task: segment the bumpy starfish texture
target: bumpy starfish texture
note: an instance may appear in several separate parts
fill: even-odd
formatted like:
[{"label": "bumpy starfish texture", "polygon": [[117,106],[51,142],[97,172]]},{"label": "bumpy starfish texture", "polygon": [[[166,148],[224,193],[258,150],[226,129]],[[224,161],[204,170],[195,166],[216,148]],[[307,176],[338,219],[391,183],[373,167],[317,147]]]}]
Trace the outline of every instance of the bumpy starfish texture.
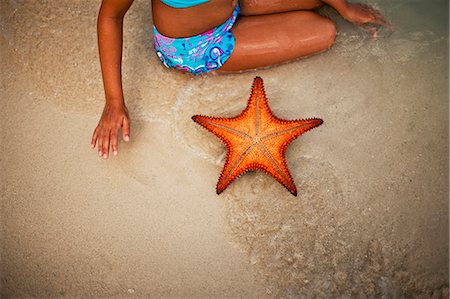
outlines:
[{"label": "bumpy starfish texture", "polygon": [[218,137],[226,145],[226,161],[216,187],[217,194],[223,192],[231,182],[246,172],[252,170],[261,170],[274,178],[295,196],[297,195],[297,190],[285,159],[285,152],[289,144],[295,139],[307,131],[322,124],[323,120],[316,118],[293,120],[286,120],[276,117],[269,108],[264,89],[262,77],[255,77],[253,84],[251,94],[246,107],[238,116],[230,118],[220,117],[212,117],[200,115],[195,115],[191,118]]}]

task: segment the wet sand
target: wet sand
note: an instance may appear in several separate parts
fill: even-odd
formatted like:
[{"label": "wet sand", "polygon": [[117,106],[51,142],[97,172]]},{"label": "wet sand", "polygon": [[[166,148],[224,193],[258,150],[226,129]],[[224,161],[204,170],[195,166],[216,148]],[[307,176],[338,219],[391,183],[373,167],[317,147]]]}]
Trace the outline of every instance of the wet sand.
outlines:
[{"label": "wet sand", "polygon": [[[96,43],[97,1],[0,1],[1,109],[0,159],[1,223],[1,297],[183,297],[300,298],[323,297],[448,298],[448,3],[444,1],[373,1],[397,29],[373,42],[365,33],[340,19],[330,8],[321,12],[336,21],[339,31],[335,46],[326,53],[268,69],[229,75],[205,75],[197,78],[164,68],[152,51],[151,14],[150,1],[136,0],[125,20],[123,79],[127,104],[132,118],[132,136],[130,144],[120,143],[119,156],[102,161],[89,146],[91,134],[98,121],[104,103]],[[215,195],[215,185],[224,161],[225,149],[215,137],[189,119],[194,114],[233,116],[244,108],[254,76],[262,76],[271,108],[277,116],[288,119],[320,116],[325,123],[291,143],[285,157],[300,193],[296,198],[263,172],[248,173],[237,180],[220,196]]]}]

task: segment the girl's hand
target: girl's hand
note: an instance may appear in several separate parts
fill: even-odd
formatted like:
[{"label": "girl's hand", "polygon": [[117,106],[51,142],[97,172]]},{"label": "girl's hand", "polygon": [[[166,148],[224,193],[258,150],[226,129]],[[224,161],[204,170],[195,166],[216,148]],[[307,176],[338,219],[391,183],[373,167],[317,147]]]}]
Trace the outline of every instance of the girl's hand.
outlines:
[{"label": "girl's hand", "polygon": [[98,140],[98,151],[99,155],[106,159],[108,158],[110,146],[114,155],[117,155],[118,151],[118,136],[120,128],[122,128],[122,138],[127,142],[129,141],[130,131],[130,121],[128,111],[125,104],[120,103],[116,104],[106,103],[98,125],[94,130],[91,143],[91,147],[94,149]]},{"label": "girl's hand", "polygon": [[377,38],[377,33],[379,26],[390,27],[381,14],[375,9],[370,6],[365,4],[355,3],[347,3],[345,11],[342,15],[345,19],[352,23],[357,25],[370,32],[373,38]]}]

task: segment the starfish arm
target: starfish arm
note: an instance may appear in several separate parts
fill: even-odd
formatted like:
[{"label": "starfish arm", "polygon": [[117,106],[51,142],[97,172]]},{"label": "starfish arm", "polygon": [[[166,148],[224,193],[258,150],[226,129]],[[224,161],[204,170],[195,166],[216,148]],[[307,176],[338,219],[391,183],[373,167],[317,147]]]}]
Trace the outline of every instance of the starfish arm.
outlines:
[{"label": "starfish arm", "polygon": [[219,194],[235,179],[247,170],[242,172],[242,169],[246,167],[246,162],[247,164],[249,154],[251,154],[252,145],[251,141],[245,140],[239,144],[231,142],[227,149],[225,163],[219,178],[217,185],[217,193]]},{"label": "starfish arm", "polygon": [[293,121],[282,120],[278,120],[276,126],[267,134],[261,137],[262,140],[272,140],[277,139],[279,143],[281,140],[280,146],[285,150],[290,143],[304,133],[322,124],[324,120],[317,118],[307,118],[309,119],[291,120]]},{"label": "starfish arm", "polygon": [[[271,170],[269,174],[271,175],[284,186],[295,196],[297,192],[294,181],[289,171],[285,157],[285,152],[289,144],[303,133],[323,123],[321,119],[308,119],[306,120],[289,121],[287,128],[269,135],[262,139],[260,144],[263,154],[266,155],[271,163],[270,167]],[[295,124],[294,126],[290,126],[291,122]]]},{"label": "starfish arm", "polygon": [[[253,170],[259,170],[264,172],[268,175],[272,177],[280,183],[295,196],[298,194],[293,180],[287,168],[286,163],[280,163],[274,159],[266,149],[260,144],[253,144],[237,159],[228,159],[219,178],[216,189],[218,195],[222,192],[236,179],[246,172]],[[234,161],[232,163],[228,161]]]},{"label": "starfish arm", "polygon": [[264,143],[259,143],[258,146],[261,153],[260,155],[265,157],[265,159],[260,159],[263,163],[260,168],[264,172],[271,176],[280,183],[290,192],[295,196],[297,196],[297,190],[293,179],[288,169],[284,155],[280,155],[271,153],[269,148],[265,147]]},{"label": "starfish arm", "polygon": [[211,117],[200,115],[194,115],[192,118],[193,120],[207,129],[213,133],[217,136],[215,132],[220,131],[227,131],[236,135],[239,135],[246,138],[251,139],[252,132],[254,131],[253,127],[249,123],[247,117],[241,113],[241,114],[235,117],[228,118],[224,117]]},{"label": "starfish arm", "polygon": [[229,124],[233,124],[233,118],[217,118],[200,115],[194,115],[192,118],[194,122],[196,122],[215,135],[220,139],[226,144],[232,140],[237,139],[235,138],[242,139],[248,139],[252,138],[249,135],[242,131],[233,127],[233,126]]},{"label": "starfish arm", "polygon": [[295,129],[300,128],[304,129],[297,131],[301,134],[323,123],[323,121],[317,118],[293,120],[287,120],[281,119],[274,115],[270,108],[265,92],[262,79],[259,77],[255,77],[251,94],[248,102],[247,107],[244,111],[248,110],[251,115],[255,118],[255,133],[252,135],[261,136],[268,136],[268,135]]},{"label": "starfish arm", "polygon": [[193,120],[198,123],[218,137],[226,146],[226,157],[224,166],[221,173],[217,187],[217,193],[219,194],[235,179],[241,174],[236,175],[235,171],[247,154],[248,153],[252,143],[252,139],[247,135],[230,127],[222,125],[224,119],[205,117],[207,116],[193,115]]},{"label": "starfish arm", "polygon": [[276,118],[273,114],[268,104],[268,102],[264,88],[263,82],[260,77],[256,77],[254,80],[251,92],[246,109],[253,119],[254,120],[249,123],[254,124],[252,135],[256,136],[260,136],[266,134],[264,133],[267,129],[267,125],[274,123]]},{"label": "starfish arm", "polygon": [[226,161],[217,183],[216,190],[217,194],[222,193],[233,181],[246,172],[253,169],[252,164],[254,157],[254,149],[250,144],[245,150],[235,151],[227,151]]}]

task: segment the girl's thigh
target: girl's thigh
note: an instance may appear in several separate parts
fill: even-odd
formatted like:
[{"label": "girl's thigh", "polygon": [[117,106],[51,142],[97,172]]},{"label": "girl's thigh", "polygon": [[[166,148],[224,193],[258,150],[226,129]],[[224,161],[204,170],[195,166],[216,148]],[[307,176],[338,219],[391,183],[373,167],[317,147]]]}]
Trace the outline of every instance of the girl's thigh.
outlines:
[{"label": "girl's thigh", "polygon": [[301,57],[311,55],[329,49],[333,44],[335,39],[336,29],[334,23],[316,13],[308,11],[295,11],[276,14],[253,16],[240,16],[232,29],[232,32],[235,38],[235,47],[230,57],[218,71],[220,72],[235,71],[257,68],[281,63]]}]

